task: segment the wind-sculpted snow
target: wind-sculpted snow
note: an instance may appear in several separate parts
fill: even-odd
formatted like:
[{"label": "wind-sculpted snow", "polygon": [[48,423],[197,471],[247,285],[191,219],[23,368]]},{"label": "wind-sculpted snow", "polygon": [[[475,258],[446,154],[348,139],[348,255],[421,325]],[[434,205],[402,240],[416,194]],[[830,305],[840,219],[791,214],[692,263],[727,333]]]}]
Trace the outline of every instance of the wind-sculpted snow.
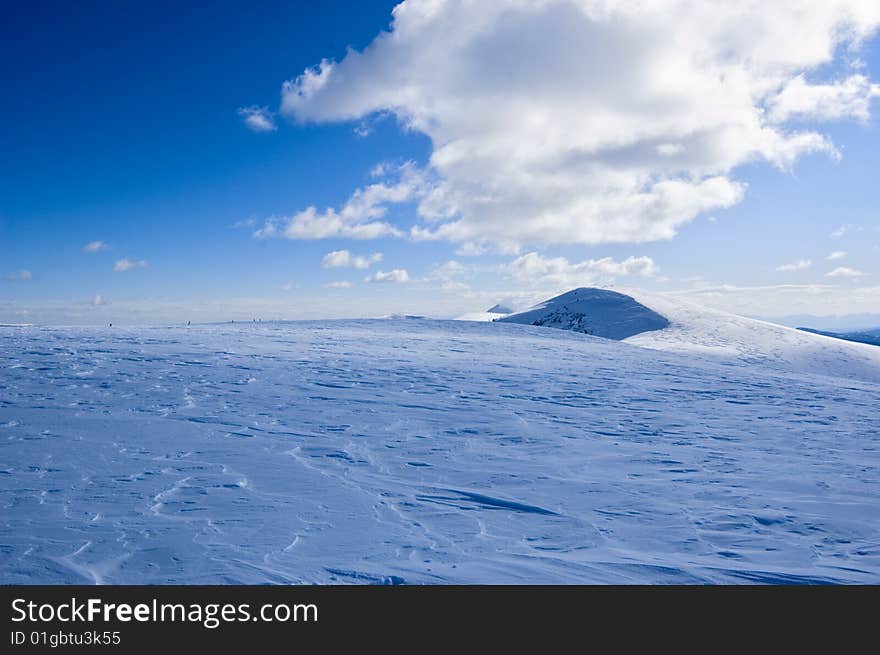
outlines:
[{"label": "wind-sculpted snow", "polygon": [[1,328],[0,336],[0,583],[527,583],[880,582],[880,390],[866,381],[778,370],[770,360],[743,361],[657,351],[569,332],[520,325],[391,320],[117,329]]},{"label": "wind-sculpted snow", "polygon": [[611,339],[621,340],[646,331],[659,330],[668,326],[669,322],[666,318],[627,295],[610,290],[584,287],[572,290],[543,302],[528,310],[496,319],[495,321],[549,327],[574,331]]}]

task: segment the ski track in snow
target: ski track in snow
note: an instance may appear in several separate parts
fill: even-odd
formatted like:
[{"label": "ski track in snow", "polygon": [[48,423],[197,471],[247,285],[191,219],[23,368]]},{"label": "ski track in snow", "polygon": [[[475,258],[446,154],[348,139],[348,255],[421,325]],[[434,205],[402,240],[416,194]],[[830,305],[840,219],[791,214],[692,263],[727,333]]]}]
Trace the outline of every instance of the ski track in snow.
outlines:
[{"label": "ski track in snow", "polygon": [[403,320],[306,322],[129,329],[15,327],[0,329],[0,583],[704,583],[880,583],[880,368],[865,350],[781,342],[777,351],[752,321],[738,329],[756,331],[735,344],[709,324],[683,337],[687,320],[671,315],[672,327],[629,339],[656,348],[684,351],[683,339],[702,348],[699,352],[671,353],[552,329],[515,325]]}]

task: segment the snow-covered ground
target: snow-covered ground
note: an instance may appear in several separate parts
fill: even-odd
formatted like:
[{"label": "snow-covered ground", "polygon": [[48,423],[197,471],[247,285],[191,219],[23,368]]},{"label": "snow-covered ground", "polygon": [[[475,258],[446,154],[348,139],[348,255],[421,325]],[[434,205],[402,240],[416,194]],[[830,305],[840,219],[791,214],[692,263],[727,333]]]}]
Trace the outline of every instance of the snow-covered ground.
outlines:
[{"label": "snow-covered ground", "polygon": [[507,316],[507,314],[487,311],[488,312],[469,312],[459,316],[454,320],[467,321],[490,322]]},{"label": "snow-covered ground", "polygon": [[127,329],[0,328],[0,583],[257,583],[270,582],[543,583],[880,582],[880,360],[862,346],[750,321],[729,321],[673,303],[668,307],[649,306],[671,320],[671,326],[619,342],[556,329],[499,323],[388,320],[282,323]]}]

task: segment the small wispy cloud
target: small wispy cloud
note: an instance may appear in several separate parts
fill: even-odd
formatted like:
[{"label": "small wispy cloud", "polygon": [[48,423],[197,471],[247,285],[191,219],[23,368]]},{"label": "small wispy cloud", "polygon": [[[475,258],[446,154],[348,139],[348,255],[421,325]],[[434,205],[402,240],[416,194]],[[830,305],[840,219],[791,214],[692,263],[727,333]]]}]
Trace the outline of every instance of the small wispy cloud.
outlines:
[{"label": "small wispy cloud", "polygon": [[388,162],[379,162],[370,170],[369,175],[373,178],[382,177],[389,173],[392,167]]},{"label": "small wispy cloud", "polygon": [[436,279],[443,280],[451,278],[463,276],[471,272],[471,268],[456,260],[449,260],[444,263],[435,265],[431,268],[430,279]]},{"label": "small wispy cloud", "polygon": [[274,114],[266,107],[254,106],[244,107],[238,109],[238,113],[242,118],[245,125],[249,129],[255,132],[268,132],[275,131],[277,128],[274,118]]},{"label": "small wispy cloud", "polygon": [[833,238],[840,238],[848,233],[861,230],[861,227],[857,225],[848,223],[840,226],[832,232],[831,232],[830,236]]},{"label": "small wispy cloud", "polygon": [[404,269],[396,269],[386,272],[378,271],[374,274],[365,278],[365,282],[372,283],[405,283],[409,281],[409,273]]},{"label": "small wispy cloud", "polygon": [[30,281],[33,277],[31,272],[28,270],[22,269],[16,272],[7,274],[3,276],[3,279],[10,281]]},{"label": "small wispy cloud", "polygon": [[94,253],[109,250],[111,249],[111,245],[106,242],[100,240],[96,240],[88,243],[82,247],[82,252],[87,253]]},{"label": "small wispy cloud", "polygon": [[782,272],[792,272],[804,270],[810,268],[812,264],[811,260],[803,259],[793,263],[784,264],[777,267],[776,266],[776,270]]},{"label": "small wispy cloud", "polygon": [[425,279],[428,282],[438,282],[442,291],[450,292],[457,291],[466,291],[470,289],[470,285],[464,282],[462,278],[473,276],[473,267],[467,266],[455,260],[448,260],[447,262],[435,265],[430,269],[429,273]]},{"label": "small wispy cloud", "polygon": [[92,306],[96,307],[103,306],[107,304],[107,302],[100,294],[96,294],[92,301]]},{"label": "small wispy cloud", "polygon": [[829,254],[826,259],[832,261],[842,259],[846,257],[848,253],[845,251],[834,251]]},{"label": "small wispy cloud", "polygon": [[256,219],[252,217],[234,222],[230,227],[233,229],[238,229],[243,228],[252,227],[256,225]]},{"label": "small wispy cloud", "polygon": [[113,267],[113,272],[124,272],[139,268],[145,268],[148,263],[144,260],[133,260],[126,258],[124,258],[116,261]]},{"label": "small wispy cloud", "polygon": [[363,270],[369,268],[372,264],[377,263],[382,261],[383,257],[382,253],[375,253],[365,256],[359,256],[353,255],[347,250],[338,250],[326,254],[322,260],[322,268],[331,268],[350,267]]},{"label": "small wispy cloud", "polygon": [[866,274],[856,269],[845,267],[839,267],[825,274],[828,277],[835,277],[856,278],[861,277]]},{"label": "small wispy cloud", "polygon": [[452,280],[448,280],[441,283],[440,286],[441,291],[448,292],[462,292],[471,290],[471,286],[465,283]]},{"label": "small wispy cloud", "polygon": [[343,280],[344,281],[336,281],[325,284],[325,288],[334,289],[346,289],[352,286],[351,282]]}]

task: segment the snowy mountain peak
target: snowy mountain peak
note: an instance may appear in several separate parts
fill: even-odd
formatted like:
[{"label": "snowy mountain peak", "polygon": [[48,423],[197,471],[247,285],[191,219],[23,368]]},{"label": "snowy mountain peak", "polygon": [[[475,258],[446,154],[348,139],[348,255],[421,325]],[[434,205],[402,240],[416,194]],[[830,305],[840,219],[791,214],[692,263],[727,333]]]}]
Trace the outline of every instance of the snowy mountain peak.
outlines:
[{"label": "snowy mountain peak", "polygon": [[620,340],[648,331],[664,329],[670,322],[662,315],[634,300],[631,296],[605,289],[582,287],[567,292],[543,302],[525,311],[500,318],[496,321],[557,328],[575,331],[606,338]]},{"label": "snowy mountain peak", "polygon": [[507,315],[513,313],[513,310],[504,305],[500,304],[497,304],[485,311],[488,313],[491,313]]}]

